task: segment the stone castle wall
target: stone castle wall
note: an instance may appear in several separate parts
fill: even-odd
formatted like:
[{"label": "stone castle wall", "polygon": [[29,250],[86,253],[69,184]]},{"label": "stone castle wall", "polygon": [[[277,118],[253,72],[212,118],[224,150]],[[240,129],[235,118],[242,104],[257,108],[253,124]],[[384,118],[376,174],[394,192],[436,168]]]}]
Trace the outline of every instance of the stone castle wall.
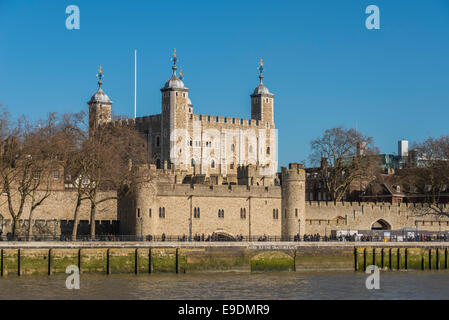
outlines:
[{"label": "stone castle wall", "polygon": [[306,234],[313,234],[318,233],[322,235],[326,234],[329,235],[331,230],[371,230],[373,224],[380,220],[387,223],[392,230],[398,230],[404,228],[410,228],[431,231],[449,230],[449,218],[445,217],[438,218],[434,215],[422,215],[423,204],[394,204],[386,203],[382,204],[351,202],[306,201]]},{"label": "stone castle wall", "polygon": [[[55,218],[57,222],[57,234],[66,231],[71,222],[73,226],[74,212],[77,194],[74,190],[67,189],[52,191],[50,196],[39,206],[33,211],[33,219],[36,226],[36,233],[38,233],[40,227],[42,232],[46,233],[50,230],[52,235],[54,231]],[[96,213],[96,220],[100,223],[110,224],[111,225],[117,221],[117,200],[109,200],[99,204]],[[0,199],[0,213],[3,217],[4,221],[2,230],[4,235],[12,230],[12,217],[8,208],[7,197],[1,194]],[[90,217],[90,201],[83,201],[79,210],[80,220],[82,225],[89,225]],[[31,202],[27,201],[24,206],[23,212],[20,218],[19,224],[24,230],[28,223]],[[109,192],[100,192],[98,196],[101,199],[114,196],[116,192],[111,191]],[[16,211],[19,207],[18,198],[13,198],[13,206]]]},{"label": "stone castle wall", "polygon": [[[374,224],[380,221],[393,230],[408,228],[430,231],[449,230],[449,218],[436,218],[432,215],[419,215],[421,205],[405,204],[388,204],[312,201],[304,201],[304,187],[300,181],[294,189],[278,186],[210,185],[186,185],[150,183],[119,205],[124,214],[119,214],[123,234],[150,235],[160,237],[163,233],[167,236],[210,235],[214,233],[221,233],[234,237],[240,235],[279,237],[284,236],[293,237],[300,229],[300,234],[311,234],[330,235],[332,230],[371,230]],[[292,197],[292,189],[295,194],[303,194],[299,197]],[[284,195],[296,201],[285,201]],[[288,230],[284,235],[282,229]],[[199,218],[195,213],[199,212]],[[222,210],[223,214],[218,213]]]}]

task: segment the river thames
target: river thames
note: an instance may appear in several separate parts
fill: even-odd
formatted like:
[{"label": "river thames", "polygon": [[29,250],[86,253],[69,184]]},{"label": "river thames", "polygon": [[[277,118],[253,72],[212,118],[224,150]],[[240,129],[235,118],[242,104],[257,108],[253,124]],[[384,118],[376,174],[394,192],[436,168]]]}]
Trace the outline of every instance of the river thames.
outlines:
[{"label": "river thames", "polygon": [[383,299],[449,299],[449,273],[440,271],[436,272],[386,272],[380,272],[380,290],[369,290],[364,286],[368,274],[349,272],[325,272],[303,273],[298,272],[272,273],[234,273],[190,274],[114,275],[81,275],[80,289],[67,289],[65,285],[66,275],[40,276],[7,277],[0,279],[0,299],[186,299],[210,299],[214,300],[229,299]]}]

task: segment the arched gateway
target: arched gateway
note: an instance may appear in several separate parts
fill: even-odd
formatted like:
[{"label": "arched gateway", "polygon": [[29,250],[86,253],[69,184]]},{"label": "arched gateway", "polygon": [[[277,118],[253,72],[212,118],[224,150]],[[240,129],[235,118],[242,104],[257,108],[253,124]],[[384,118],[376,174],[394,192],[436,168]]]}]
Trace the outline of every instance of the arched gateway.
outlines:
[{"label": "arched gateway", "polygon": [[391,225],[389,223],[382,219],[380,219],[378,220],[372,224],[371,229],[372,230],[389,230],[391,229]]}]

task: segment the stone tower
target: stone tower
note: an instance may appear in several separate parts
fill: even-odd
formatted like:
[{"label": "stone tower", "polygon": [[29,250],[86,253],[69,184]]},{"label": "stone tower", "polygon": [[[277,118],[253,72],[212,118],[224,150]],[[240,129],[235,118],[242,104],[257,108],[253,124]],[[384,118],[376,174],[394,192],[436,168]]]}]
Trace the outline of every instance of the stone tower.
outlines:
[{"label": "stone tower", "polygon": [[107,122],[111,122],[111,108],[112,102],[109,98],[107,94],[103,92],[102,87],[101,89],[103,75],[101,65],[97,76],[99,80],[98,83],[99,86],[97,92],[93,95],[88,103],[89,107],[89,135],[91,136],[95,129],[100,125]]},{"label": "stone tower", "polygon": [[300,164],[294,163],[289,164],[289,168],[282,167],[282,204],[281,227],[281,237],[286,240],[293,240],[293,237],[299,233],[300,237],[303,237],[305,229],[305,171]]},{"label": "stone tower", "polygon": [[[180,137],[184,136],[187,129],[188,118],[193,112],[193,107],[188,95],[190,90],[183,85],[182,72],[179,78],[177,75],[177,54],[175,49],[172,60],[174,62],[172,67],[173,73],[171,77],[165,84],[161,91],[162,95],[161,114],[161,131],[159,157],[158,157],[163,164],[166,160],[168,164],[175,163],[175,159],[178,160],[182,158],[182,155],[187,154],[185,148],[187,145],[185,141],[182,143],[179,142]],[[184,163],[188,162],[185,159]]]},{"label": "stone tower", "polygon": [[251,96],[251,119],[262,121],[262,123],[265,123],[267,128],[274,126],[274,113],[273,109],[274,105],[274,94],[270,93],[267,87],[263,83],[263,68],[264,64],[261,58],[259,69],[260,72],[259,77],[260,81],[258,85]]}]

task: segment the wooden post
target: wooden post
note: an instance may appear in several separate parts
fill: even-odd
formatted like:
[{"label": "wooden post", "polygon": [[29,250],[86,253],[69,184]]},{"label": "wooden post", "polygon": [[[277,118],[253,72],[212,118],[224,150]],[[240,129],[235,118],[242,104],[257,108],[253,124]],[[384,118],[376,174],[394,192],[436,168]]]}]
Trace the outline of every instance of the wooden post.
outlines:
[{"label": "wooden post", "polygon": [[397,270],[400,270],[400,248],[398,248],[397,251]]},{"label": "wooden post", "polygon": [[382,248],[381,251],[381,267],[383,270],[384,266],[384,248]]},{"label": "wooden post", "polygon": [[439,256],[439,248],[436,248],[436,270],[439,270],[439,265],[440,261]]},{"label": "wooden post", "polygon": [[82,259],[81,248],[79,248],[78,253],[78,264],[79,274],[83,273],[82,272]]},{"label": "wooden post", "polygon": [[444,269],[447,269],[447,248],[445,248],[444,251]]},{"label": "wooden post", "polygon": [[48,252],[48,275],[52,275],[52,249],[50,248]]},{"label": "wooden post", "polygon": [[389,269],[392,270],[392,256],[391,252],[392,254],[391,250],[393,249],[389,248]]},{"label": "wooden post", "polygon": [[179,262],[179,248],[176,248],[176,255],[175,264],[176,272],[178,275],[180,267]]},{"label": "wooden post", "polygon": [[107,249],[106,265],[107,263],[106,267],[106,271],[107,275],[110,275],[111,274],[110,259],[110,248]]},{"label": "wooden post", "polygon": [[366,270],[366,248],[364,248],[363,255],[363,269],[365,273]]},{"label": "wooden post", "polygon": [[5,275],[4,274],[4,250],[2,247],[1,252],[1,263],[0,261],[1,265],[0,268],[1,276]]},{"label": "wooden post", "polygon": [[135,274],[138,274],[138,267],[139,263],[138,258],[138,250],[136,247],[135,252]]},{"label": "wooden post", "polygon": [[18,262],[17,260],[18,266],[18,276],[21,276],[21,250],[19,247],[17,257]]},{"label": "wooden post", "polygon": [[408,267],[407,263],[408,255],[408,250],[409,249],[405,248],[405,262],[404,267],[406,271]]},{"label": "wooden post", "polygon": [[148,266],[148,272],[149,274],[153,273],[153,267],[152,254],[152,250],[153,249],[149,248],[148,257],[149,261],[148,259],[149,268]]}]

